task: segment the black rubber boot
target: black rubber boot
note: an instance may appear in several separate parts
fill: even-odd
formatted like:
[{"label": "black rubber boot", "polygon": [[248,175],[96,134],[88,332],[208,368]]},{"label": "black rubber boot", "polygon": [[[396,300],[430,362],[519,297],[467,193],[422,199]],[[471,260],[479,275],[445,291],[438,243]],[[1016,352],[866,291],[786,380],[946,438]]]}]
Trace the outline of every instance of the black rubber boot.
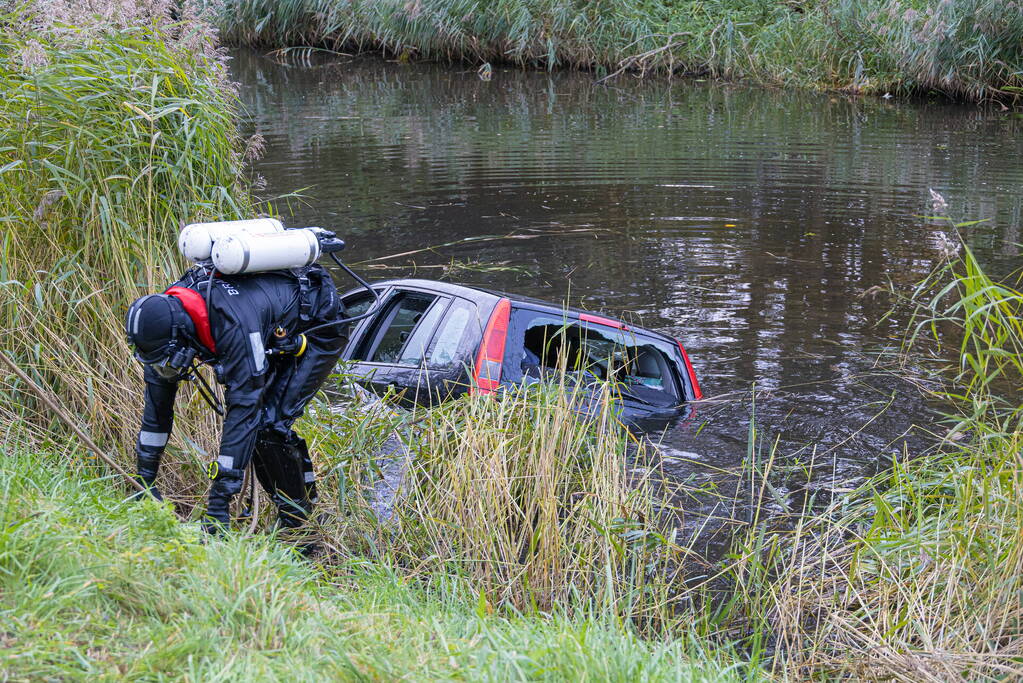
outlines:
[{"label": "black rubber boot", "polygon": [[[312,477],[306,475],[306,470],[312,473],[312,467],[304,441],[292,432],[286,437],[274,430],[265,430],[258,435],[253,461],[256,476],[278,509],[278,525],[283,528],[295,528],[302,525],[309,516],[314,498],[309,496],[310,486],[305,480]],[[311,483],[312,491],[315,492],[315,484]]]},{"label": "black rubber boot", "polygon": [[137,473],[133,478],[146,487],[147,491],[135,491],[129,498],[133,500],[139,500],[148,495],[159,501],[163,500],[161,493],[155,484],[160,462],[160,455],[153,456],[149,455],[137,454]]},{"label": "black rubber boot", "polygon": [[279,526],[286,528],[295,528],[304,524],[311,516],[314,504],[318,501],[314,472],[306,441],[292,431],[287,442],[292,462],[297,461],[301,469],[301,477],[300,481],[301,493],[299,497],[288,500],[285,506],[279,508]]},{"label": "black rubber boot", "polygon": [[204,530],[212,534],[228,531],[230,527],[230,505],[233,498],[241,489],[244,470],[236,469],[220,468],[209,491],[208,505],[203,525]]}]

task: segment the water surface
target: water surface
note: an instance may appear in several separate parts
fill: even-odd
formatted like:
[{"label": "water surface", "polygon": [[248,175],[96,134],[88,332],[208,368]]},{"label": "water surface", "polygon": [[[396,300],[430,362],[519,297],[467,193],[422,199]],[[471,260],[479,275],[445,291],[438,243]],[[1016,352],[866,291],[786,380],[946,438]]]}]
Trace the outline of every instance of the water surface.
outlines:
[{"label": "water surface", "polygon": [[[249,117],[246,130],[266,138],[265,156],[252,166],[270,196],[301,190],[307,199],[293,203],[289,225],[319,225],[337,230],[349,241],[349,263],[477,236],[534,233],[535,239],[455,245],[385,262],[390,269],[368,271],[375,277],[438,277],[559,301],[623,317],[684,340],[710,402],[655,436],[663,445],[661,463],[674,480],[702,487],[706,495],[687,504],[686,526],[701,526],[706,515],[742,518],[750,510],[724,502],[749,487],[753,498],[761,488],[729,475],[754,458],[762,468],[775,439],[779,442],[768,511],[798,508],[809,492],[825,500],[884,466],[905,448],[918,453],[928,441],[915,424],[934,425],[932,409],[914,386],[912,373],[894,372],[876,360],[879,350],[896,348],[906,321],[897,316],[882,320],[891,300],[876,291],[891,282],[903,288],[927,274],[948,244],[948,225],[920,216],[933,215],[931,188],[943,196],[956,219],[990,219],[966,231],[971,243],[994,272],[1006,273],[1018,266],[1023,192],[1023,120],[1017,115],[974,107],[777,91],[694,81],[641,82],[626,78],[598,87],[587,74],[496,70],[489,82],[460,66],[395,64],[373,57],[313,63],[284,63],[250,52],[237,52],[231,66]],[[751,418],[756,415],[757,437],[752,456],[748,448]]]}]

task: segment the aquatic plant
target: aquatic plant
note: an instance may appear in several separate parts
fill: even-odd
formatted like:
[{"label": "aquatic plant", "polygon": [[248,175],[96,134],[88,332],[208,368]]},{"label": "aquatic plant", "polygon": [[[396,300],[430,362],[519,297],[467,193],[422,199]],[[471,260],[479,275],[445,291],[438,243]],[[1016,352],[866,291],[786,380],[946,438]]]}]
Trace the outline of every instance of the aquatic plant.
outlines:
[{"label": "aquatic plant", "polygon": [[[961,244],[961,254],[942,265],[917,288],[912,299],[922,317],[908,336],[921,354],[920,335],[933,334],[938,342],[958,344],[947,384],[934,395],[951,409],[938,435],[942,447],[934,454],[896,454],[889,468],[815,516],[802,511],[785,530],[754,526],[735,545],[736,562],[729,571],[739,589],[718,619],[740,623],[761,642],[766,633],[779,644],[773,666],[799,676],[812,672],[876,679],[938,680],[1016,677],[1020,676],[1023,566],[1023,479],[1020,474],[1023,439],[1019,387],[1023,385],[1023,294],[1010,283],[994,281],[984,271],[967,245]],[[938,348],[936,359],[943,362],[949,356]]]}]

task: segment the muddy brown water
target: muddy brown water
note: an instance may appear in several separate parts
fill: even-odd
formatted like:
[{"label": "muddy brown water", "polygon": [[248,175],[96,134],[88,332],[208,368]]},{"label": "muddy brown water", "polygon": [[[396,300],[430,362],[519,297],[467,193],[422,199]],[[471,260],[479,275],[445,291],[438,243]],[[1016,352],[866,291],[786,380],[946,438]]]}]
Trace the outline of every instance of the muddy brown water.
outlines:
[{"label": "muddy brown water", "polygon": [[[391,269],[366,271],[375,278],[410,276],[444,278],[572,304],[629,319],[684,340],[708,400],[692,414],[652,431],[662,450],[657,464],[675,481],[701,490],[697,497],[682,497],[687,528],[728,529],[727,519],[748,520],[757,502],[768,515],[799,509],[811,495],[820,505],[890,463],[893,454],[925,450],[936,427],[936,411],[913,385],[919,369],[895,372],[877,361],[879,352],[897,348],[906,319],[884,318],[890,299],[871,293],[891,281],[904,288],[927,274],[947,244],[948,227],[920,216],[933,215],[931,189],[942,195],[956,219],[989,219],[965,231],[970,243],[993,272],[1006,273],[1019,266],[1023,195],[1023,115],[982,108],[763,89],[699,81],[643,82],[627,78],[599,87],[589,75],[496,69],[490,81],[459,65],[402,65],[375,57],[287,60],[242,50],[230,62],[247,113],[246,132],[265,137],[265,155],[251,166],[269,197],[300,190],[287,223],[334,228],[349,241],[348,263],[472,237],[530,232],[536,239],[461,244],[386,262]],[[772,446],[778,443],[769,492],[762,500],[750,472],[750,423],[756,415],[755,467],[762,470]]]}]

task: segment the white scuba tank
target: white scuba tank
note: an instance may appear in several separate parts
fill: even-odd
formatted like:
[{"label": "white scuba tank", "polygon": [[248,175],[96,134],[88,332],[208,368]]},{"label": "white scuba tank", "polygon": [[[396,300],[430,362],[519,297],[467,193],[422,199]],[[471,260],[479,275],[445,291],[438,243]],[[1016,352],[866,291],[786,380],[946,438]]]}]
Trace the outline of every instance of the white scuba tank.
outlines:
[{"label": "white scuba tank", "polygon": [[279,220],[268,218],[189,224],[183,228],[179,235],[178,244],[180,252],[187,258],[196,262],[204,261],[210,258],[214,243],[223,238],[237,234],[257,235],[279,233],[284,232],[284,226]]},{"label": "white scuba tank", "polygon": [[245,232],[239,232],[217,239],[212,248],[212,261],[218,271],[227,275],[303,267],[316,261],[321,253],[320,241],[312,229],[292,229],[272,234],[253,234]]}]

